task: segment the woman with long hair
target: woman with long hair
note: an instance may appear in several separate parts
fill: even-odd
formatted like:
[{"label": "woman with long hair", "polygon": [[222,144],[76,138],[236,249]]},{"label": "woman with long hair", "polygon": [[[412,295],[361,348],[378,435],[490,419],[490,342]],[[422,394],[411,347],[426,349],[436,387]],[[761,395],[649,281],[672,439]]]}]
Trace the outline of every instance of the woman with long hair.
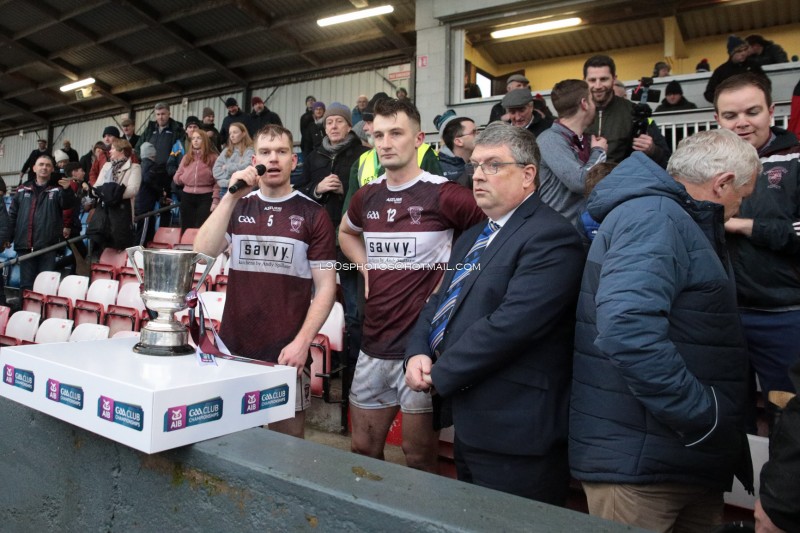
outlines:
[{"label": "woman with long hair", "polygon": [[[133,245],[134,234],[133,229],[134,202],[141,185],[141,165],[133,162],[133,148],[127,140],[117,138],[111,142],[108,154],[109,159],[101,168],[94,186],[94,194],[99,196],[103,203],[97,209],[105,209],[107,213],[106,223],[110,228],[112,238],[105,243],[118,249]],[[96,209],[93,216],[98,216]],[[123,189],[120,197],[119,189]],[[108,184],[115,183],[118,187]]]},{"label": "woman with long hair", "polygon": [[229,126],[228,135],[228,139],[225,147],[219,155],[213,168],[213,175],[220,189],[220,197],[224,196],[227,191],[230,184],[230,178],[233,173],[244,169],[250,165],[254,154],[253,141],[250,136],[245,125],[240,122],[234,122]]},{"label": "woman with long hair", "polygon": [[219,186],[212,173],[217,156],[212,150],[210,140],[204,131],[198,130],[192,133],[187,148],[187,152],[182,159],[179,167],[173,178],[176,184],[183,187],[180,206],[181,229],[198,228],[202,225],[219,202]]}]

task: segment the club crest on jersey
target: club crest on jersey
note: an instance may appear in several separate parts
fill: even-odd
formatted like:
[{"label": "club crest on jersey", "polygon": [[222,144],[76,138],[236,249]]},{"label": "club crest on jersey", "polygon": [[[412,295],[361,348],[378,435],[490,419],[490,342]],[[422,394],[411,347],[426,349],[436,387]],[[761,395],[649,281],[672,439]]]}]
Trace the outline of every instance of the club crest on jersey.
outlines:
[{"label": "club crest on jersey", "polygon": [[407,209],[411,217],[411,223],[418,225],[420,224],[421,215],[424,209],[420,206],[412,206]]},{"label": "club crest on jersey", "polygon": [[784,174],[788,173],[788,171],[785,167],[777,166],[766,171],[768,182],[768,188],[780,189],[782,180]]},{"label": "club crest on jersey", "polygon": [[293,215],[289,217],[291,226],[291,231],[296,233],[300,233],[300,228],[305,218],[297,215]]}]

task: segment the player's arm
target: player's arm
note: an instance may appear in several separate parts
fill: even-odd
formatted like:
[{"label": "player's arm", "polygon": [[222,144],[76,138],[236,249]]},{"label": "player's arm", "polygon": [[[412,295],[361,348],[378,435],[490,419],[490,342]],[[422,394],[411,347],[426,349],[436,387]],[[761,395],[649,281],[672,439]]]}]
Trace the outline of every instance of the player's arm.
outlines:
[{"label": "player's arm", "polygon": [[292,366],[296,368],[299,374],[305,366],[308,357],[310,345],[316,335],[326,320],[334,304],[336,289],[336,271],[332,268],[326,269],[312,268],[311,272],[315,288],[315,295],[312,301],[301,329],[291,343],[284,347],[278,358],[278,364]]},{"label": "player's arm", "polygon": [[242,187],[234,193],[229,193],[224,196],[217,207],[211,213],[206,221],[199,230],[194,241],[194,251],[215,257],[224,251],[228,244],[225,235],[230,218],[239,199],[249,193],[258,182],[258,175],[254,166],[250,166],[233,174],[230,181],[236,184],[240,179],[248,183],[249,187]]},{"label": "player's arm", "polygon": [[365,244],[362,235],[362,231],[353,228],[350,222],[347,214],[345,214],[340,225],[338,238],[340,247],[342,251],[349,260],[357,265],[364,279],[365,287],[364,291],[365,299],[369,297],[369,288],[368,271],[365,266],[367,262],[367,256]]}]

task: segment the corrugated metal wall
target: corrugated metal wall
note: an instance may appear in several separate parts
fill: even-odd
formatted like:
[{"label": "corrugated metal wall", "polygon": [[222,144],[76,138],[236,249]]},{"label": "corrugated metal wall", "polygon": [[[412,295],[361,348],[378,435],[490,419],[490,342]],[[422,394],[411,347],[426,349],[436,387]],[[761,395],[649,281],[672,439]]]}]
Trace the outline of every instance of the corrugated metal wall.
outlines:
[{"label": "corrugated metal wall", "polygon": [[[381,90],[393,96],[396,88],[388,80],[388,68],[374,70],[292,84],[273,88],[269,87],[254,89],[251,95],[262,97],[270,109],[278,114],[287,128],[291,130],[296,142],[300,139],[299,118],[305,110],[305,97],[312,95],[327,104],[337,101],[353,108],[359,94],[365,94],[369,97]],[[54,128],[54,146],[59,149],[65,139],[69,139],[72,146],[81,156],[89,151],[94,143],[101,139],[102,130],[109,125],[117,125],[123,119],[119,114],[108,117]],[[36,141],[39,136],[46,137],[47,131],[43,129],[24,133],[23,137],[10,136],[3,139],[4,155],[0,159],[0,174],[17,173],[32,150],[37,147]],[[181,103],[171,105],[171,116],[183,123],[188,116],[194,115],[201,118],[203,107],[211,107],[215,112],[215,123],[218,128],[227,114],[224,102],[228,97],[235,97],[242,108],[249,111],[249,102],[243,102],[243,91],[189,101],[185,108]],[[153,106],[135,110],[136,133],[141,133],[149,120],[153,120]],[[408,87],[408,80],[396,82],[396,86]],[[5,180],[10,184],[16,184],[16,180],[12,178]]]}]

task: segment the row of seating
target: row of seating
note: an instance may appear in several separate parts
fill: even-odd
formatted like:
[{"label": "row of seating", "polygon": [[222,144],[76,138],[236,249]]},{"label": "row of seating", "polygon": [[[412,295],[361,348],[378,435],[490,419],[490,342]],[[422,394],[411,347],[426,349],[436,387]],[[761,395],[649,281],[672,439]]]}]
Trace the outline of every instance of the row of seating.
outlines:
[{"label": "row of seating", "polygon": [[131,332],[122,331],[114,335],[108,326],[94,323],[84,323],[76,325],[73,330],[74,320],[55,318],[46,319],[40,323],[40,315],[36,313],[22,310],[10,315],[10,308],[0,305],[0,346],[15,346],[27,344],[36,344],[56,342],[75,342],[105,339],[114,336],[118,337],[130,334]]}]

